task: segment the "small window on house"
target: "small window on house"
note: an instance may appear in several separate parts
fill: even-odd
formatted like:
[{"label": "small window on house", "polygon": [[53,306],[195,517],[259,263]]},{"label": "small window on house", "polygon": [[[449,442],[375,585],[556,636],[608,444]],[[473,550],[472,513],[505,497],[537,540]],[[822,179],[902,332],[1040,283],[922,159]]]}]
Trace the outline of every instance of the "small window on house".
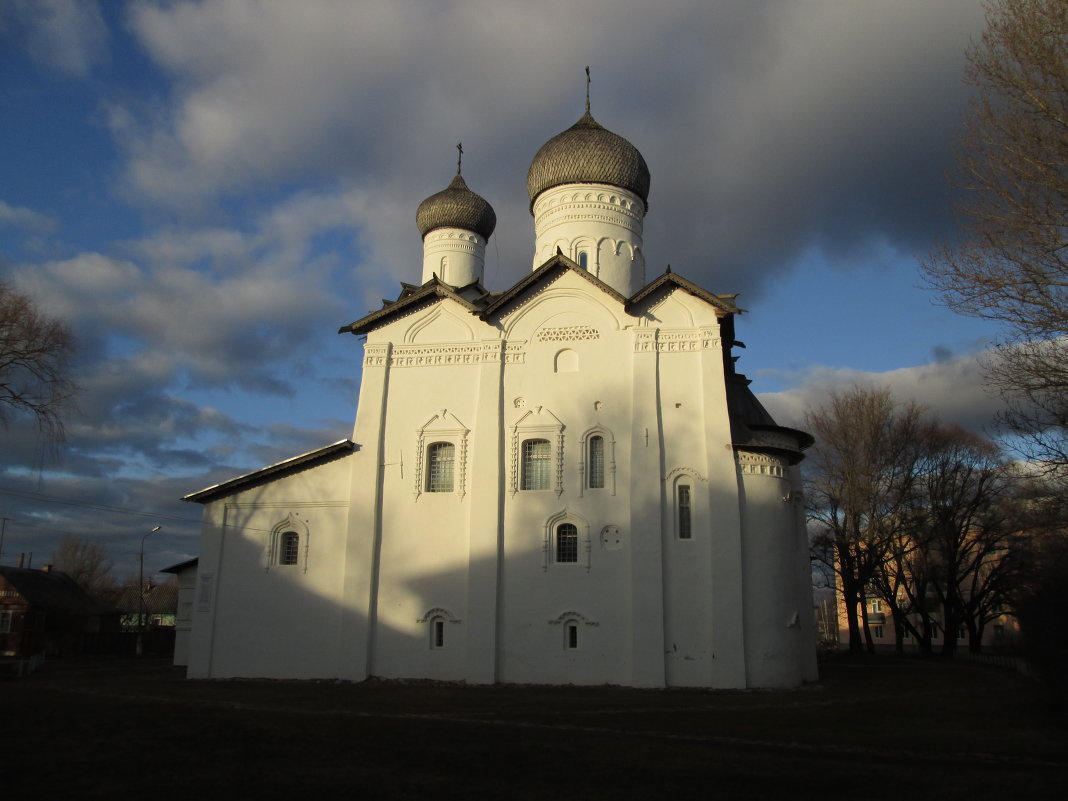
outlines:
[{"label": "small window on house", "polygon": [[873,632],[875,639],[881,639],[883,636],[883,625],[875,625]]},{"label": "small window on house", "polygon": [[882,605],[881,601],[876,599],[871,601],[871,611],[874,613],[878,613],[882,612]]},{"label": "small window on house", "polygon": [[569,621],[565,626],[565,650],[574,650],[578,648],[578,623],[574,621]]},{"label": "small window on house", "polygon": [[558,526],[556,532],[556,561],[562,563],[576,563],[578,559],[578,531],[576,525],[569,523],[563,523]]},{"label": "small window on house", "polygon": [[589,261],[588,252],[583,250],[578,253],[578,265],[584,269],[588,269],[588,265]]},{"label": "small window on house", "polygon": [[432,649],[440,649],[445,647],[445,620],[440,617],[436,617],[431,620],[431,628],[430,632]]},{"label": "small window on house", "polygon": [[429,445],[427,452],[426,492],[452,492],[454,488],[454,475],[455,447],[452,443],[444,442],[439,442]]},{"label": "small window on house", "polygon": [[549,440],[539,439],[523,440],[522,447],[522,461],[521,490],[550,490],[551,454],[551,446]]},{"label": "small window on house", "polygon": [[294,565],[298,564],[299,554],[299,533],[292,531],[286,531],[281,536],[280,543],[279,564],[284,565]]},{"label": "small window on house", "polygon": [[12,629],[13,612],[9,611],[0,611],[0,633],[10,633]]},{"label": "small window on house", "polygon": [[677,487],[677,511],[678,525],[677,530],[679,539],[692,539],[691,498],[691,487],[687,484],[679,484]]},{"label": "small window on house", "polygon": [[588,443],[588,453],[589,475],[588,486],[592,489],[604,488],[604,437],[596,435],[589,438]]}]

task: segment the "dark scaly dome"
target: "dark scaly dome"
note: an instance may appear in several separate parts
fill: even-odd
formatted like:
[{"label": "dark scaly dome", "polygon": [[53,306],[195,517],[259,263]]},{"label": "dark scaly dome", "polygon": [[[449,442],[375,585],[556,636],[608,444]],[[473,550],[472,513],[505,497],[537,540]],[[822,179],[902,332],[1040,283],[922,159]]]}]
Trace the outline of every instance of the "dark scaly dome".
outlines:
[{"label": "dark scaly dome", "polygon": [[475,232],[487,240],[495,229],[496,217],[494,210],[485,199],[470,190],[459,172],[446,189],[427,198],[418,207],[416,219],[420,233],[424,238],[430,231],[445,227],[457,228]]},{"label": "dark scaly dome", "polygon": [[547,189],[570,183],[600,183],[619,187],[637,194],[647,206],[651,175],[644,159],[638,150],[626,139],[606,129],[594,120],[588,109],[579,121],[544,144],[535,156],[528,172],[527,183],[532,208],[536,197]]}]

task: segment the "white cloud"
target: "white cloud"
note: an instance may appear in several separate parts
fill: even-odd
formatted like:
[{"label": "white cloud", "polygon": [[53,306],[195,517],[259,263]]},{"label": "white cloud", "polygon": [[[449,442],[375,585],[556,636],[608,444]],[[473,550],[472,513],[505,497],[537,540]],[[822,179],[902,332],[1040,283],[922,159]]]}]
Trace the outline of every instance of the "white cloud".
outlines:
[{"label": "white cloud", "polygon": [[1003,407],[1001,401],[986,388],[980,361],[984,354],[969,354],[942,360],[934,363],[879,373],[828,367],[813,367],[784,378],[795,387],[784,391],[759,395],[760,400],[781,425],[802,427],[805,413],[825,403],[832,392],[843,392],[855,385],[889,388],[895,397],[902,401],[914,401],[926,407],[943,422],[990,433],[995,425],[995,416]]},{"label": "white cloud", "polygon": [[26,45],[31,55],[40,62],[77,77],[84,77],[97,64],[106,58],[109,35],[98,5],[94,0],[12,0],[11,8],[27,28]]},{"label": "white cloud", "polygon": [[53,231],[58,227],[56,221],[45,215],[27,208],[9,205],[0,199],[0,227],[7,226],[34,233],[48,233]]},{"label": "white cloud", "polygon": [[[676,270],[710,286],[725,280],[752,300],[761,286],[815,245],[839,260],[854,259],[875,241],[893,241],[903,252],[923,252],[949,219],[942,188],[943,163],[968,90],[962,83],[963,47],[982,26],[982,7],[973,0],[793,3],[785,0],[669,3],[475,1],[433,4],[387,0],[354,4],[312,0],[300,3],[223,0],[209,4],[137,5],[130,26],[149,54],[174,80],[165,111],[123,109],[113,114],[127,157],[127,185],[156,202],[185,207],[244,189],[325,180],[343,184],[362,241],[373,261],[409,242],[417,259],[418,242],[407,223],[419,201],[448,184],[455,141],[465,141],[468,184],[489,199],[499,214],[489,267],[501,256],[498,288],[518,279],[530,257],[525,171],[537,147],[581,115],[584,65],[593,65],[593,109],[603,124],[636,142],[654,174],[646,242],[653,272],[670,260]],[[389,268],[409,280],[414,270],[406,264]]]}]

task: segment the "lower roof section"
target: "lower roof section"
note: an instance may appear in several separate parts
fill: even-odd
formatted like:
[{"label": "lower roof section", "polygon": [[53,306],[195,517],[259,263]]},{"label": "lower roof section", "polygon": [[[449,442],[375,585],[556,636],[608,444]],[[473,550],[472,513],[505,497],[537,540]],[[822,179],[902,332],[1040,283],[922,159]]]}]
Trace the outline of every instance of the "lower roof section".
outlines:
[{"label": "lower roof section", "polygon": [[351,440],[346,439],[313,451],[308,452],[212,486],[182,497],[182,501],[205,503],[268,481],[299,469],[323,463],[350,453],[357,448]]}]

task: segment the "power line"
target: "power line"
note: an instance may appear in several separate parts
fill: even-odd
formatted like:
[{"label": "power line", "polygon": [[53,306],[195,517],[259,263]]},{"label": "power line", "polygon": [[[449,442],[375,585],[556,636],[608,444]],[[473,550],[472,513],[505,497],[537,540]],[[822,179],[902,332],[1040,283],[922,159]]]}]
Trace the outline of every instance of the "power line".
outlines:
[{"label": "power line", "polygon": [[113,513],[192,524],[198,524],[202,521],[198,518],[190,518],[152,512],[139,511],[125,508],[62,498],[37,492],[14,490],[0,487],[0,494],[8,495],[42,502],[60,504]]}]

